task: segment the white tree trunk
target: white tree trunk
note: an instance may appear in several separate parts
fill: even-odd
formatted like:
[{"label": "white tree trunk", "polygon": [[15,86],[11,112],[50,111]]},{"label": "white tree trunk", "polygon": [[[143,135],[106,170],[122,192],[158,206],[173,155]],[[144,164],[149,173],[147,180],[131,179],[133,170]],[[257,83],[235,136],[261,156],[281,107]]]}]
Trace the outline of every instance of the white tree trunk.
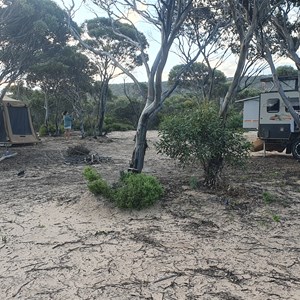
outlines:
[{"label": "white tree trunk", "polygon": [[[292,116],[294,120],[298,127],[300,127],[300,119],[298,114],[294,109],[284,91],[277,76],[275,67],[270,50],[269,49],[265,43],[265,51],[266,55],[265,58],[267,61],[270,67],[272,73],[273,81],[276,86],[281,97]],[[298,85],[299,87],[299,83],[298,81]],[[298,73],[299,74],[299,70]],[[298,76],[299,79],[299,75]]]}]

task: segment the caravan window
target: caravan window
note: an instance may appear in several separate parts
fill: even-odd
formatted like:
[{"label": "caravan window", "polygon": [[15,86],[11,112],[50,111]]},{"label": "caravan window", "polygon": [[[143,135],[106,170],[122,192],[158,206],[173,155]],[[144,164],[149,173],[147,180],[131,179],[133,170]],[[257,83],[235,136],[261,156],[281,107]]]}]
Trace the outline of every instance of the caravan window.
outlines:
[{"label": "caravan window", "polygon": [[[295,111],[300,112],[300,102],[299,98],[295,98],[297,97],[293,98],[288,98],[292,105]],[[285,106],[285,111],[288,112],[287,106],[286,108]]]},{"label": "caravan window", "polygon": [[279,112],[279,104],[280,102],[278,98],[273,98],[275,99],[268,99],[267,102],[267,112],[270,113],[275,113]]}]

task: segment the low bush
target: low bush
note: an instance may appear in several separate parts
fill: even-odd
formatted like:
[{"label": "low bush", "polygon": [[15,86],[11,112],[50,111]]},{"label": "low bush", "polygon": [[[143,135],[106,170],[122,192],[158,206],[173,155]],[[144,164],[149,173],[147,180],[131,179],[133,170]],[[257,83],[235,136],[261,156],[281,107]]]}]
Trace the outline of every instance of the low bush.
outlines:
[{"label": "low bush", "polygon": [[42,125],[39,129],[39,137],[43,137],[47,135],[48,134],[47,129],[45,125]]},{"label": "low bush", "polygon": [[48,127],[48,129],[46,125],[42,125],[39,129],[39,136],[41,137],[45,136],[50,135],[50,136],[55,134],[56,130],[54,125],[53,124],[49,124]]},{"label": "low bush", "polygon": [[192,110],[187,110],[165,118],[160,125],[159,135],[160,139],[156,146],[159,153],[165,154],[172,158],[176,159],[184,166],[189,164],[195,166],[200,165],[204,171],[204,185],[212,189],[221,182],[222,171],[225,164],[237,167],[243,167],[249,156],[250,144],[243,136],[239,124],[239,117],[235,114],[229,115],[228,119],[222,119],[219,115],[219,108],[214,104],[210,102],[203,102]]},{"label": "low bush", "polygon": [[114,198],[118,207],[123,208],[135,208],[139,209],[151,206],[158,200],[162,197],[163,193],[163,189],[161,185],[156,178],[152,176],[139,173],[138,174],[132,173],[128,173],[128,175],[121,178],[120,186],[116,189],[115,193]]},{"label": "low bush", "polygon": [[85,178],[88,182],[92,182],[96,180],[101,178],[101,177],[95,169],[90,167],[85,167],[87,168],[84,168],[83,174]]},{"label": "low bush", "polygon": [[115,203],[120,208],[141,209],[152,205],[163,196],[163,188],[157,179],[152,176],[144,174],[126,173],[121,175],[119,182],[112,187],[107,184],[107,182],[102,179],[100,174],[94,169],[90,167],[86,167],[84,170],[84,176],[88,181],[88,187],[91,192],[96,195],[101,195]]},{"label": "low bush", "polygon": [[108,199],[112,199],[113,197],[113,191],[111,187],[101,178],[98,179],[88,183],[88,188],[93,194],[97,195],[101,195]]},{"label": "low bush", "polygon": [[116,123],[112,123],[108,125],[105,125],[105,131],[109,132],[116,131],[123,131],[134,130],[134,129],[133,125],[119,122],[114,122]]},{"label": "low bush", "polygon": [[105,197],[106,198],[111,199],[112,197],[113,192],[110,186],[104,181],[99,173],[94,169],[90,167],[86,167],[84,170],[83,174],[86,179],[87,179],[88,183],[88,188],[93,194],[97,195],[101,195]]}]

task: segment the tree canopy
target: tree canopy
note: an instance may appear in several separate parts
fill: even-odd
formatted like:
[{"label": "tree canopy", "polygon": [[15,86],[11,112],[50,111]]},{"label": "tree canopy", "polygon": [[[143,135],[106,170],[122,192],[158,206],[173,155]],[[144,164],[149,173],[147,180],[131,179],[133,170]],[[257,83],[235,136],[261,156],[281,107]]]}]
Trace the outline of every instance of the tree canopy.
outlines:
[{"label": "tree canopy", "polygon": [[[214,70],[212,75],[213,77],[211,81],[210,71],[208,67],[204,63],[196,62],[187,68],[182,64],[174,66],[171,70],[169,74],[169,82],[171,85],[174,81],[178,80],[178,87],[190,90],[198,94],[202,99],[215,98],[220,96],[224,96],[226,92],[226,85],[227,79],[224,73],[218,70]],[[214,94],[210,95],[210,92],[211,88]],[[183,68],[185,71],[181,72]]]},{"label": "tree canopy", "polygon": [[69,33],[66,21],[66,15],[62,9],[55,3],[49,0],[3,0],[3,4],[0,8],[0,82],[12,82],[25,73],[31,65],[38,62],[41,58],[41,53],[47,53],[51,56],[58,48],[66,44],[69,36]]}]

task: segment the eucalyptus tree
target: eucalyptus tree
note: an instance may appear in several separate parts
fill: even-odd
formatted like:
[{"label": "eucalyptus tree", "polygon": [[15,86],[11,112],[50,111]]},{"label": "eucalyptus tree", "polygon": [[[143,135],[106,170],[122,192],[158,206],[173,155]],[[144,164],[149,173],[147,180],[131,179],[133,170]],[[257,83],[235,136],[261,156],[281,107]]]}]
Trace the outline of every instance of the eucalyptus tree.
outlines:
[{"label": "eucalyptus tree", "polygon": [[260,23],[268,17],[269,0],[251,0],[247,1],[229,0],[228,5],[225,9],[225,13],[231,18],[233,23],[231,28],[237,42],[238,43],[231,44],[231,48],[238,54],[238,59],[233,78],[231,83],[220,108],[220,117],[226,117],[228,106],[235,97],[238,91],[241,78],[245,69],[246,63],[249,57],[252,46],[254,35],[260,28]]},{"label": "eucalyptus tree", "polygon": [[300,2],[297,0],[286,0],[282,1],[271,1],[272,13],[273,11],[270,21],[271,26],[275,32],[275,44],[279,47],[280,53],[285,55],[292,60],[295,64],[297,68],[299,75],[300,73],[300,56],[298,51],[300,46],[300,37],[299,33],[300,29]]},{"label": "eucalyptus tree", "polygon": [[[111,79],[118,76],[124,72],[117,68],[111,57],[97,54],[102,51],[108,52],[115,60],[129,71],[142,64],[141,54],[140,51],[144,51],[148,46],[146,38],[142,33],[136,31],[135,27],[130,24],[117,21],[112,22],[111,18],[102,18],[104,17],[85,21],[82,26],[83,29],[84,43],[96,50],[88,54],[98,68],[98,75],[101,86],[100,86],[98,98],[98,115],[97,130],[99,135],[102,135],[105,114],[108,95],[108,86]],[[140,47],[138,47],[133,43],[138,43]]]},{"label": "eucalyptus tree", "polygon": [[225,74],[218,70],[214,70],[211,75],[211,70],[208,66],[203,63],[195,62],[186,70],[182,73],[182,69],[186,66],[182,64],[174,66],[169,73],[169,77],[168,80],[170,85],[176,80],[178,80],[178,87],[188,90],[197,95],[198,100],[211,100],[220,97],[224,96],[226,92],[226,84],[227,80]]},{"label": "eucalyptus tree", "polygon": [[76,45],[71,47],[65,47],[61,59],[64,64],[68,66],[67,71],[67,75],[63,83],[59,87],[59,96],[66,100],[65,107],[71,106],[73,110],[76,114],[80,125],[80,129],[82,138],[85,137],[84,118],[87,117],[88,111],[88,96],[93,90],[95,84],[95,80],[94,78],[97,73],[98,69],[95,63],[87,56]]},{"label": "eucalyptus tree", "polygon": [[276,68],[276,72],[279,77],[283,76],[281,77],[287,76],[287,77],[291,76],[293,77],[298,76],[298,72],[297,69],[296,69],[289,65],[282,65],[284,66],[280,66]]},{"label": "eucalyptus tree", "polygon": [[28,71],[27,82],[31,87],[39,87],[44,94],[44,103],[45,115],[44,124],[48,129],[50,114],[54,115],[54,120],[57,132],[58,132],[61,116],[61,112],[68,107],[76,110],[82,120],[82,102],[91,88],[92,77],[95,73],[95,68],[86,56],[78,52],[78,48],[74,47],[66,46],[49,58],[47,56],[43,57],[42,61],[31,66]]},{"label": "eucalyptus tree", "polygon": [[69,35],[68,29],[66,25],[66,16],[63,10],[55,3],[49,0],[3,0],[0,9],[0,82],[8,86],[17,79],[24,75],[31,65],[39,61],[42,52],[51,55],[60,45],[64,45],[68,39]]},{"label": "eucalyptus tree", "polygon": [[[221,131],[225,131],[228,124],[228,109],[239,90],[240,82],[242,76],[247,68],[247,60],[251,58],[250,54],[254,46],[253,41],[254,35],[260,27],[260,21],[266,17],[268,0],[252,0],[246,1],[234,0],[230,0],[225,2],[215,1],[209,1],[210,12],[216,13],[216,15],[212,14],[210,19],[216,20],[216,24],[221,28],[222,36],[217,32],[216,38],[221,40],[219,51],[226,51],[226,45],[237,57],[237,62],[232,81],[228,89],[219,111],[219,117],[222,126],[218,127]],[[214,177],[218,177],[223,168],[228,144],[227,145],[226,140],[220,138],[217,151],[208,151],[206,157],[210,168]],[[200,35],[194,38],[190,38],[190,42],[197,45],[199,49],[206,46],[210,46],[210,43],[201,39],[201,31],[206,29],[205,25],[209,27],[212,21],[204,19],[203,27],[198,28]],[[217,22],[223,16],[228,22]],[[210,35],[211,41],[214,41],[215,35]],[[214,32],[214,28],[212,25],[212,32]],[[192,36],[193,30],[190,31]],[[202,41],[200,45],[199,41]]]},{"label": "eucalyptus tree", "polygon": [[270,17],[264,22],[260,22],[260,31],[256,33],[257,45],[262,57],[268,62],[272,73],[274,83],[277,87],[281,97],[299,128],[300,126],[300,121],[299,114],[294,109],[288,98],[285,94],[283,89],[279,81],[275,66],[273,57],[276,55],[285,56],[291,59],[295,64],[298,71],[298,79],[299,99],[300,97],[300,54],[299,56],[300,40],[299,32],[300,26],[300,4],[298,0],[280,1],[270,1],[268,10]]},{"label": "eucalyptus tree", "polygon": [[[221,74],[217,69],[226,61],[230,54],[230,47],[232,36],[227,34],[231,24],[231,20],[226,14],[226,5],[215,0],[205,1],[207,0],[194,1],[194,8],[189,15],[186,21],[181,29],[181,33],[177,40],[179,40],[178,47],[179,54],[184,62],[181,66],[184,74],[193,73],[196,66],[205,65],[205,71],[206,87],[201,89],[202,91],[202,97],[209,99],[217,95],[213,95],[214,85],[214,80],[218,78]],[[200,54],[196,64],[193,63],[191,68],[186,69],[186,64],[189,64],[195,51],[199,51]],[[177,69],[176,74],[180,70],[179,66],[176,66]],[[171,81],[175,80],[174,73]],[[182,75],[177,78],[181,80]],[[198,83],[198,87],[201,82],[201,79]],[[171,70],[172,74],[175,70]]]},{"label": "eucalyptus tree", "polygon": [[[176,87],[177,82],[167,90],[163,92],[162,83],[164,70],[172,47],[176,39],[180,33],[180,29],[193,9],[193,0],[154,0],[145,2],[141,0],[118,0],[112,1],[98,0],[93,1],[102,12],[106,12],[111,21],[114,33],[124,38],[138,49],[141,61],[144,68],[147,79],[147,94],[144,108],[139,118],[136,133],[135,144],[131,162],[131,166],[136,172],[141,172],[143,168],[146,146],[147,148],[146,138],[149,122],[161,109],[164,102]],[[73,35],[88,49],[98,55],[109,57],[115,65],[123,72],[138,86],[140,86],[139,80],[127,66],[121,63],[108,51],[104,49],[100,50],[95,49],[84,43],[78,34],[71,28]],[[143,45],[143,41],[140,37],[139,28],[158,36],[159,41],[157,50],[149,60]],[[135,31],[136,39],[134,40],[124,34],[114,25],[117,21],[121,21],[125,23],[131,24]],[[199,54],[197,50],[190,62],[194,62]],[[73,6],[69,9],[69,15],[72,15],[72,11]],[[139,27],[140,24],[144,25]]]}]

